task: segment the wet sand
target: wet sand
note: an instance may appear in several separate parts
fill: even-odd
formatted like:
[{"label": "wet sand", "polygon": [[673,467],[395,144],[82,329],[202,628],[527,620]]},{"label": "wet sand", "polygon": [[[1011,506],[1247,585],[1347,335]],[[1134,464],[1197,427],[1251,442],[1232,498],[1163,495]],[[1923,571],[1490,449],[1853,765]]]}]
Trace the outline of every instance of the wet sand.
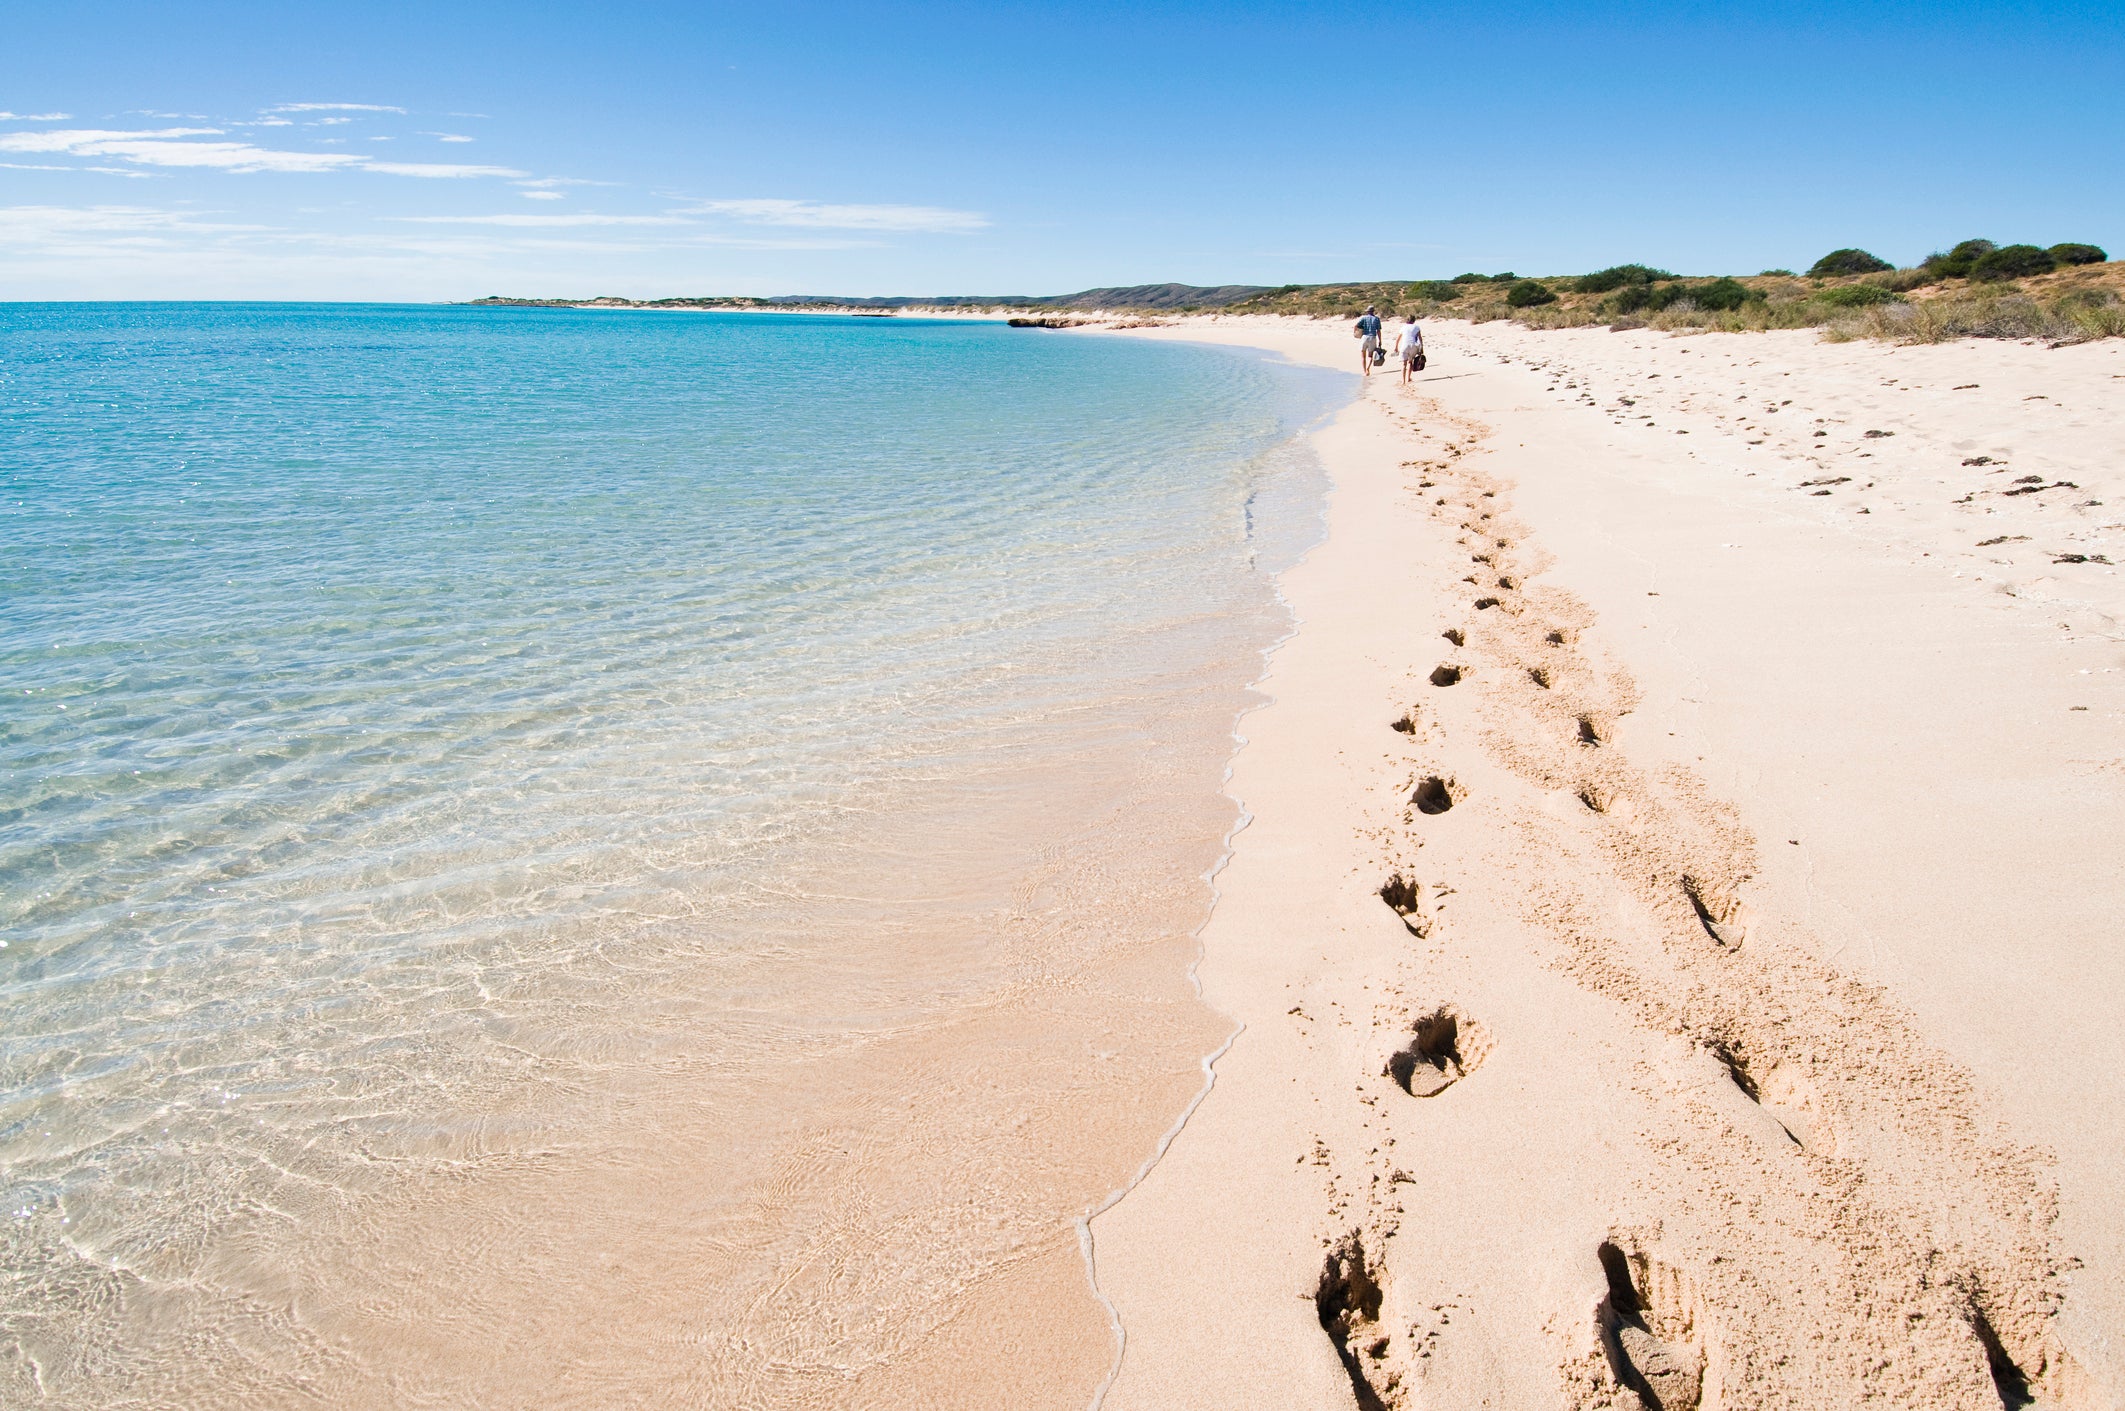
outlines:
[{"label": "wet sand", "polygon": [[[1127,1338],[1103,1407],[1468,1406],[2118,1406],[2125,1395],[2125,1206],[2114,1124],[2125,1107],[2124,961],[2112,940],[2125,887],[2125,694],[2120,688],[2125,469],[2115,460],[2125,346],[1821,344],[1813,333],[1677,336],[1434,324],[1431,367],[1407,393],[1385,373],[1316,440],[1334,478],[1328,542],[1283,581],[1301,629],[1275,654],[1230,785],[1251,818],[1221,879],[1200,972],[1207,999],[1240,1027],[1208,1095],[1143,1185],[1093,1222],[1096,1277]],[[1356,362],[1346,328],[1293,320],[1205,319],[1129,335],[1249,344],[1333,367]]]}]

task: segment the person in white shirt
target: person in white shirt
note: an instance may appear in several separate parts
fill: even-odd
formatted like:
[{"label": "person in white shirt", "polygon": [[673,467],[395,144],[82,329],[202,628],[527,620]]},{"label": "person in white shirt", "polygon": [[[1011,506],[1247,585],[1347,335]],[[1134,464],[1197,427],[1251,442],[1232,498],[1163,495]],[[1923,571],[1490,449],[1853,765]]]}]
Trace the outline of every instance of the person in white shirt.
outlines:
[{"label": "person in white shirt", "polygon": [[1424,354],[1423,336],[1414,316],[1397,336],[1395,351],[1400,360],[1403,386],[1408,386]]}]

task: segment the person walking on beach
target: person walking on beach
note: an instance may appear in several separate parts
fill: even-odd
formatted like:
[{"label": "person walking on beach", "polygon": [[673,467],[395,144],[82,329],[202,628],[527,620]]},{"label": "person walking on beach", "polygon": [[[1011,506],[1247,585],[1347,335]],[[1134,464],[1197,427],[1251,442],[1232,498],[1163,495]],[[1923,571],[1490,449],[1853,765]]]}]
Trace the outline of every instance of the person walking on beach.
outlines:
[{"label": "person walking on beach", "polygon": [[1414,372],[1420,370],[1424,363],[1424,347],[1422,334],[1413,314],[1397,337],[1395,352],[1400,361],[1402,386],[1407,387],[1410,383]]},{"label": "person walking on beach", "polygon": [[1382,324],[1374,306],[1368,306],[1363,315],[1357,320],[1354,332],[1360,343],[1361,365],[1364,375],[1369,377],[1373,368],[1376,354],[1381,347]]}]

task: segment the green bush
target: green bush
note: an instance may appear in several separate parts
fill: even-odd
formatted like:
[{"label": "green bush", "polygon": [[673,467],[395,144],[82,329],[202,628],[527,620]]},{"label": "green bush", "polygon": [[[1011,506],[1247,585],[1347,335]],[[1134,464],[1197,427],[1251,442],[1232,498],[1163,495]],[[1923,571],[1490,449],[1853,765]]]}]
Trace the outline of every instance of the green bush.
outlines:
[{"label": "green bush", "polygon": [[1426,281],[1411,286],[1408,292],[1410,298],[1440,302],[1450,302],[1459,297],[1460,289],[1453,281]]},{"label": "green bush", "polygon": [[2070,266],[2102,263],[2107,262],[2107,253],[2101,248],[2092,244],[2063,243],[2051,246],[2047,252],[2057,264]]},{"label": "green bush", "polygon": [[1540,282],[1530,279],[1523,279],[1513,284],[1507,293],[1506,302],[1512,308],[1527,308],[1556,302],[1557,296]]},{"label": "green bush", "polygon": [[1829,277],[1850,276],[1889,271],[1893,266],[1864,250],[1849,247],[1832,251],[1814,263],[1808,272],[1811,277]]},{"label": "green bush", "polygon": [[1612,313],[1625,314],[1662,309],[1679,297],[1681,286],[1672,284],[1660,288],[1634,284],[1624,286],[1610,303]]},{"label": "green bush", "polygon": [[1796,277],[1795,272],[1789,269],[1776,268],[1760,271],[1760,277]]},{"label": "green bush", "polygon": [[1751,292],[1747,287],[1731,277],[1724,277],[1689,289],[1688,296],[1701,308],[1714,311],[1729,312],[1738,310],[1751,298]]},{"label": "green bush", "polygon": [[1517,275],[1509,271],[1490,276],[1488,281],[1494,284],[1512,284],[1518,279]]},{"label": "green bush", "polygon": [[1455,276],[1451,282],[1457,284],[1485,283],[1489,282],[1489,276],[1470,272]]},{"label": "green bush", "polygon": [[1574,291],[1580,293],[1606,293],[1628,285],[1644,285],[1655,281],[1673,279],[1674,275],[1636,263],[1612,267],[1580,277],[1573,284]]},{"label": "green bush", "polygon": [[1947,252],[1934,252],[1919,267],[1935,279],[1968,277],[1977,260],[1999,248],[1990,240],[1974,239],[1961,242]]},{"label": "green bush", "polygon": [[1718,312],[1737,312],[1746,303],[1758,296],[1745,285],[1728,276],[1693,286],[1679,281],[1653,285],[1625,285],[1610,303],[1612,313],[1661,312],[1687,300],[1700,309]]},{"label": "green bush", "polygon": [[1823,289],[1812,296],[1817,302],[1837,308],[1855,308],[1901,301],[1899,295],[1880,285],[1868,283],[1859,283]]},{"label": "green bush", "polygon": [[2031,245],[2017,244],[2000,247],[1985,253],[1972,264],[1969,278],[1984,282],[1999,282],[2047,273],[2055,268],[2055,261],[2046,250]]}]

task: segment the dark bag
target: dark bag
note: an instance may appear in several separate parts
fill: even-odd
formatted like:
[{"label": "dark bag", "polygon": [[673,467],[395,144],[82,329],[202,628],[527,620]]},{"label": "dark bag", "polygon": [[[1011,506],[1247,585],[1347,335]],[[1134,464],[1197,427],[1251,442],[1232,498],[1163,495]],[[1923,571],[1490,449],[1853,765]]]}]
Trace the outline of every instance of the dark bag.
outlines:
[{"label": "dark bag", "polygon": [[1372,352],[1372,361],[1374,366],[1378,366],[1383,364],[1385,359],[1385,354],[1384,349],[1375,346]]},{"label": "dark bag", "polygon": [[1424,370],[1427,364],[1426,355],[1420,350],[1415,356],[1413,363],[1413,369],[1420,372]]}]

